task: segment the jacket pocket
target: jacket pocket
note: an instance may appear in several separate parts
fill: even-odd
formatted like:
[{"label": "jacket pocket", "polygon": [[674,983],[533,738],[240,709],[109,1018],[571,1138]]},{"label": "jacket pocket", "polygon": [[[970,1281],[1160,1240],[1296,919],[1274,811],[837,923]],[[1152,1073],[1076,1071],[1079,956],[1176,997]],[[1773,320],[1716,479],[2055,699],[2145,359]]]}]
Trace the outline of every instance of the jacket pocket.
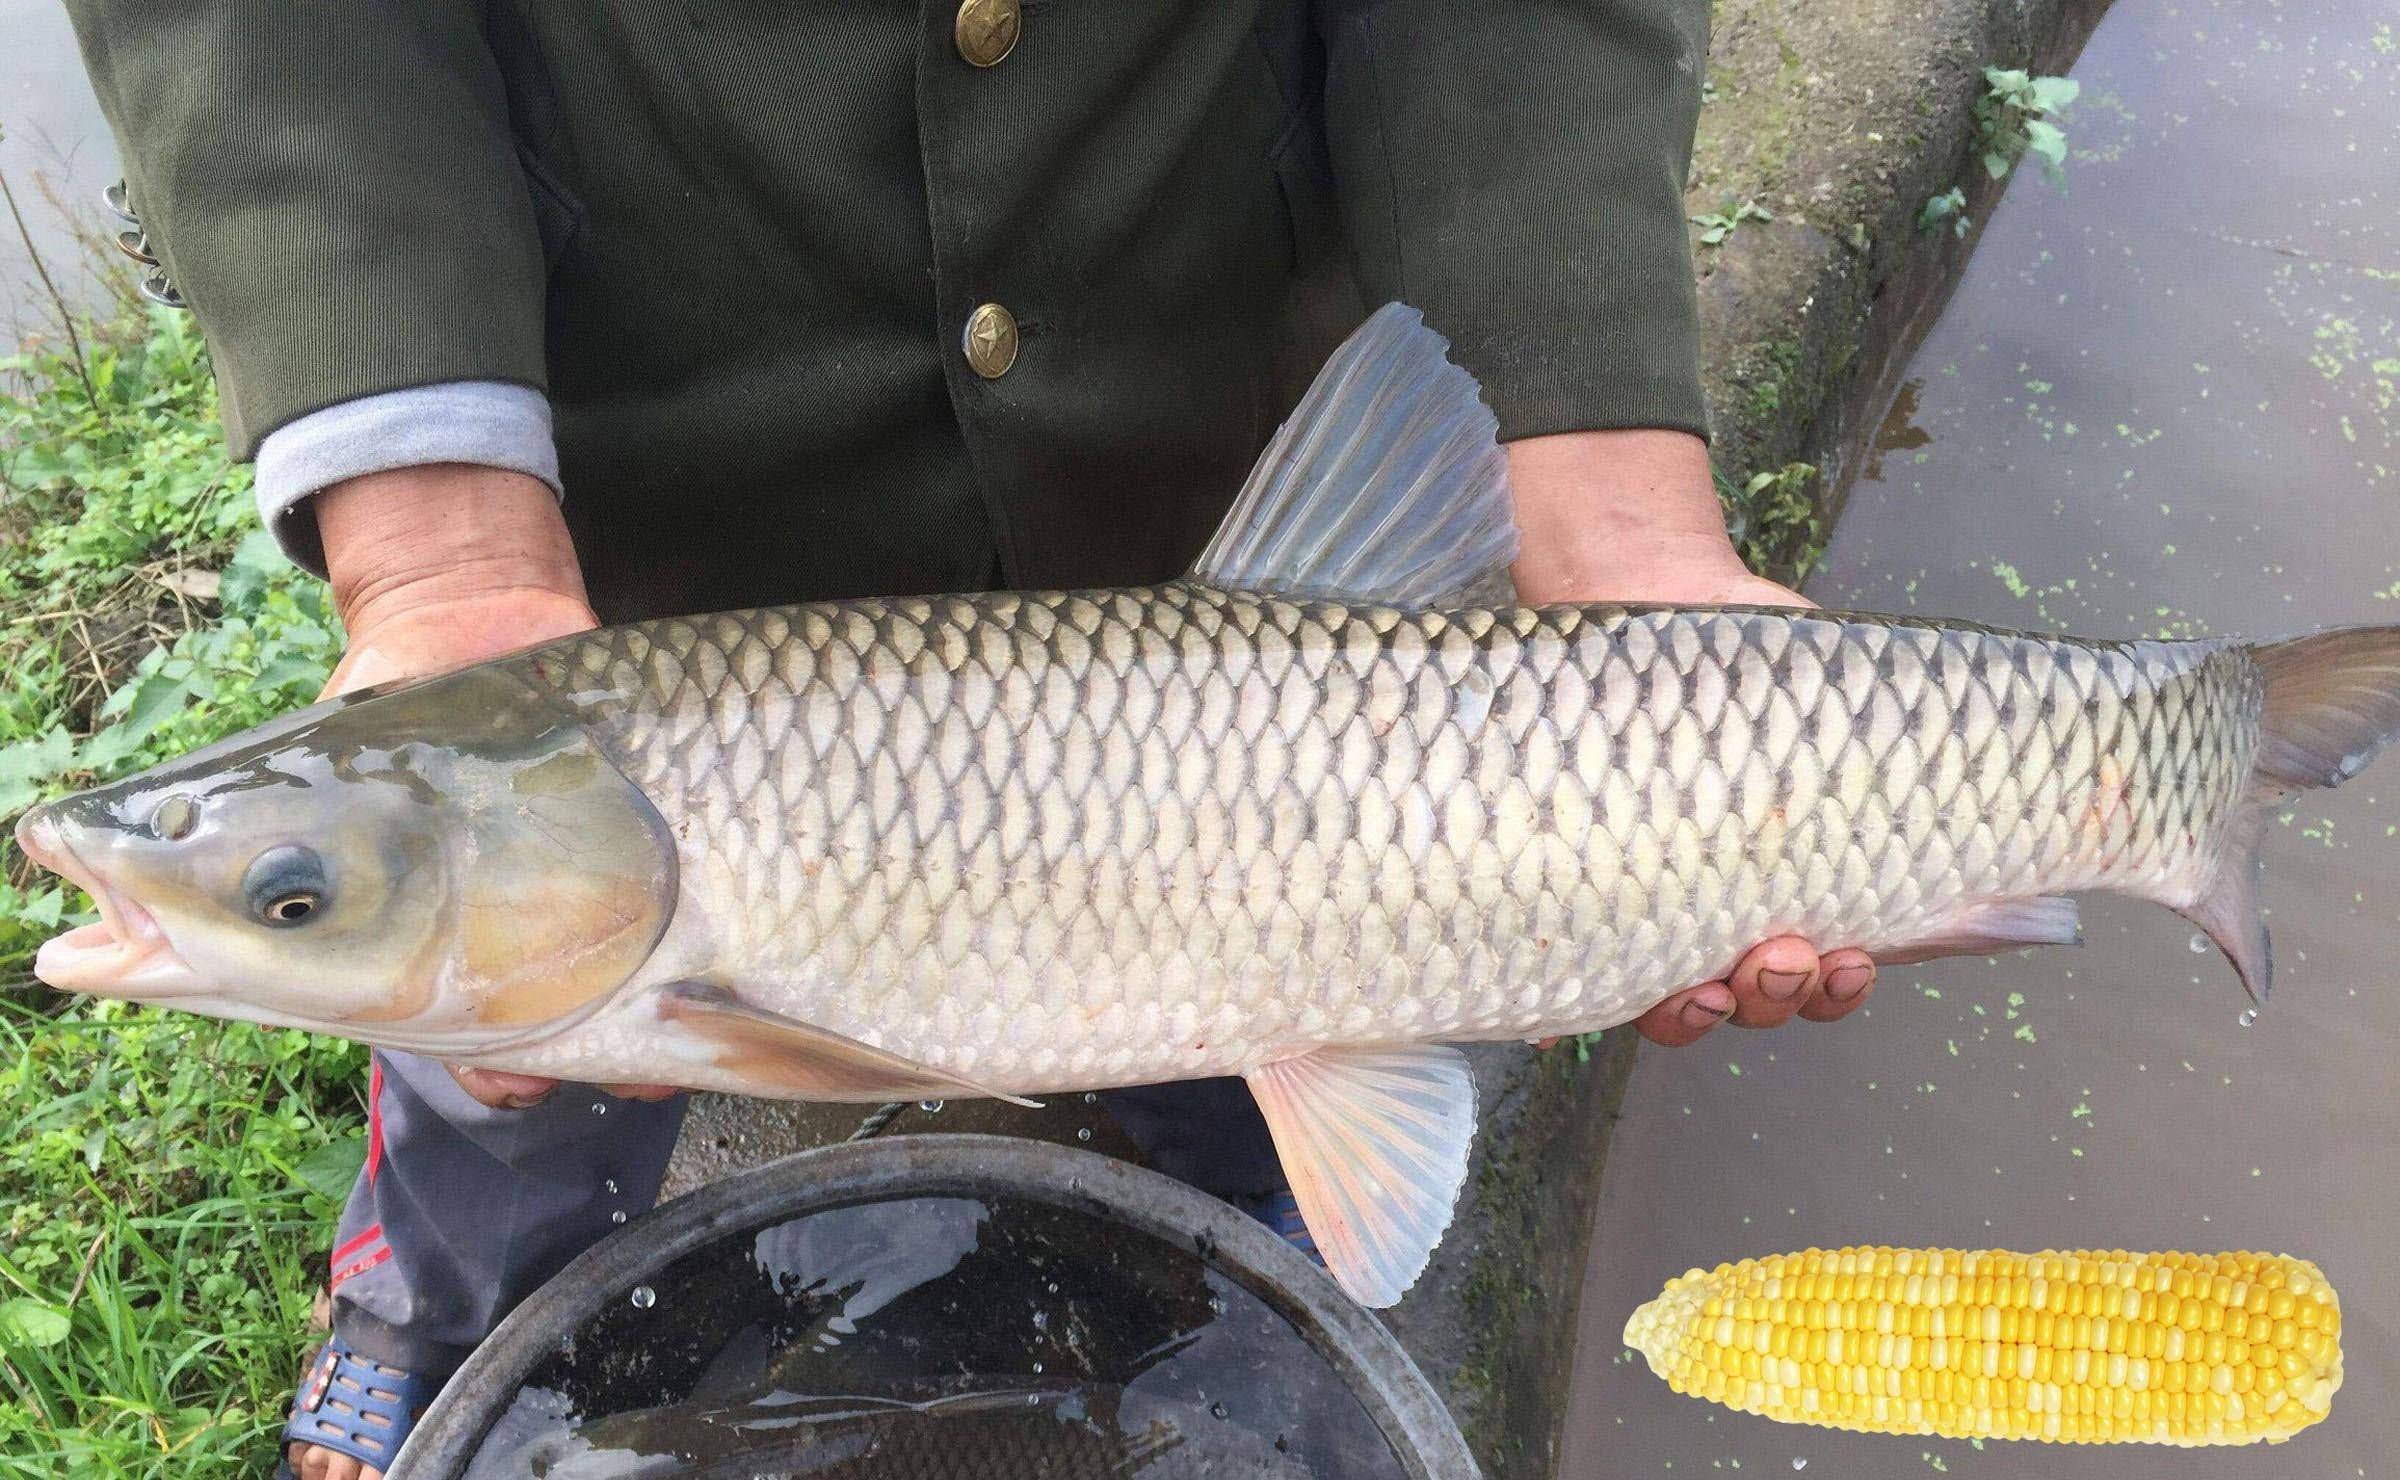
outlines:
[{"label": "jacket pocket", "polygon": [[587,213],[583,202],[567,185],[554,160],[563,140],[557,90],[536,36],[516,0],[496,0],[486,11],[486,37],[502,81],[514,151],[531,200],[546,273],[554,278],[563,259],[583,225]]},{"label": "jacket pocket", "polygon": [[1269,153],[1281,193],[1295,271],[1301,275],[1341,254],[1343,239],[1330,156],[1320,100],[1313,99],[1295,111],[1288,125]]},{"label": "jacket pocket", "polygon": [[530,195],[546,273],[555,276],[560,264],[583,225],[587,212],[583,202],[564,184],[550,164],[522,139],[515,141],[515,152]]}]

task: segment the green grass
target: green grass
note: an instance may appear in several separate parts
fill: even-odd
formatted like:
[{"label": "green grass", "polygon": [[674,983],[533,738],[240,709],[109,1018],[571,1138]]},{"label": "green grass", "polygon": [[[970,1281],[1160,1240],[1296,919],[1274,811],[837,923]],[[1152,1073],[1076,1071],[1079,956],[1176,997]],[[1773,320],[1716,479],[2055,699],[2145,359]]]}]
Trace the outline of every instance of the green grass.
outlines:
[{"label": "green grass", "polygon": [[[88,918],[89,901],[38,876],[9,844],[0,843],[0,1476],[255,1476],[265,1473],[300,1359],[334,1213],[360,1157],[364,1051],[347,1043],[56,996],[29,981],[32,950],[60,925]],[[0,833],[31,802],[131,771],[309,700],[338,650],[339,635],[318,585],[284,566],[255,529],[247,472],[224,462],[204,348],[189,317],[127,299],[0,362]]]},{"label": "green grass", "polygon": [[1816,496],[1818,468],[1805,462],[1791,462],[1735,482],[1721,468],[1713,471],[1729,534],[1746,564],[1754,571],[1795,586],[1805,579],[1823,553],[1824,515]]}]

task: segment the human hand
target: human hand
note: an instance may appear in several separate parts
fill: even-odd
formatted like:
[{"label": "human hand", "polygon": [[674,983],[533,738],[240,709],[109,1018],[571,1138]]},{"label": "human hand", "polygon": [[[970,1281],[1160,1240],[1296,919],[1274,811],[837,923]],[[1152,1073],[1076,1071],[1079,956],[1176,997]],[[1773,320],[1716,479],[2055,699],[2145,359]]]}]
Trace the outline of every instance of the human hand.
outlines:
[{"label": "human hand", "polygon": [[[328,685],[327,696],[371,685],[438,674],[597,625],[563,519],[548,486],[523,474],[463,465],[432,465],[363,476],[327,489],[313,500],[333,590],[350,642]],[[557,1089],[556,1079],[449,1064],[450,1074],[470,1097],[493,1108],[527,1108]],[[616,1085],[603,1087],[623,1097],[656,1101],[678,1091],[666,1085]]]},{"label": "human hand", "polygon": [[[1660,429],[1534,437],[1510,444],[1510,468],[1523,544],[1514,572],[1521,599],[1533,603],[1573,601],[1639,601],[1699,605],[1813,605],[1798,593],[1750,572],[1730,544],[1702,442],[1689,434]],[[1865,952],[1850,948],[1820,953],[1802,938],[1784,935],[1752,947],[1726,976],[1671,994],[1634,1021],[1638,1033],[1665,1046],[1687,1045],[1727,1019],[1742,1027],[1774,1027],[1796,1018],[1832,1022],[1858,1008],[1872,992],[1876,965]]]}]

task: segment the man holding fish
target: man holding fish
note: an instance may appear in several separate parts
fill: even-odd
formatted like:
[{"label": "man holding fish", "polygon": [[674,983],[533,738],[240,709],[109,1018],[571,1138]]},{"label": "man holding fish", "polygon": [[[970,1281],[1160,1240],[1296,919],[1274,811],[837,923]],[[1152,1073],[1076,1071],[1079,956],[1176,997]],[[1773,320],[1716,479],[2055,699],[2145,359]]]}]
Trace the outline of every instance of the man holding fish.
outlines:
[{"label": "man holding fish", "polygon": [[[351,640],[334,692],[444,672],[609,623],[851,596],[1144,586],[1185,572],[1303,381],[1367,306],[1405,298],[1450,340],[1496,414],[1517,528],[1513,580],[1523,602],[1801,603],[1743,568],[1726,538],[1707,463],[1681,193],[1706,49],[1704,3],[1625,0],[1578,9],[1519,4],[1043,8],[1010,0],[723,16],[666,6],[73,3],[149,241],[211,339],[233,451],[258,460],[262,512],[295,558],[329,575]],[[436,1054],[377,1053],[374,1140],[334,1251],[335,1339],[304,1383],[291,1460],[311,1480],[379,1475],[415,1409],[515,1301],[654,1193],[682,1111],[664,1084],[610,1084],[619,1101],[503,1067],[440,1066]],[[1871,990],[1870,958],[1781,935],[1633,1018],[1655,1042],[1687,1044],[1716,1025],[1838,1019]],[[1117,1094],[1116,1110],[1163,1165],[1292,1227],[1292,1199],[1248,1090],[1223,1081]],[[309,914],[335,908],[323,859],[302,848],[248,881],[298,945]],[[490,930],[605,957],[571,927],[620,903],[517,893]],[[660,1001],[737,1036],[775,1032],[698,990]],[[153,836],[206,833],[197,792],[146,819]],[[873,1098],[917,1083],[877,1058],[841,1081]],[[103,885],[120,935],[178,928]],[[514,999],[527,1015],[568,989],[545,977]]]}]

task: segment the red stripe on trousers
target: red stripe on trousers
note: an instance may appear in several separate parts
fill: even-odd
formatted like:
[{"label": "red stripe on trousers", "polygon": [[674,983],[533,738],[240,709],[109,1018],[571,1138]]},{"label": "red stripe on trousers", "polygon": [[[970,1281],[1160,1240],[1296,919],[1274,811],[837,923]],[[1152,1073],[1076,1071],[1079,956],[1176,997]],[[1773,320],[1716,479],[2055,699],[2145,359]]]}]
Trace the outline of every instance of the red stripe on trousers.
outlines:
[{"label": "red stripe on trousers", "polygon": [[329,1292],[338,1290],[344,1282],[357,1275],[362,1274],[388,1260],[393,1252],[389,1244],[378,1244],[371,1253],[333,1272],[329,1284]]},{"label": "red stripe on trousers", "polygon": [[383,1145],[380,1099],[383,1081],[383,1074],[380,1062],[376,1061],[371,1064],[369,1092],[369,1122],[365,1172],[368,1183],[372,1185],[376,1178],[382,1157]]},{"label": "red stripe on trousers", "polygon": [[337,1266],[353,1254],[380,1238],[382,1234],[381,1225],[377,1223],[365,1229],[351,1239],[334,1249],[330,1257],[330,1263]]}]

